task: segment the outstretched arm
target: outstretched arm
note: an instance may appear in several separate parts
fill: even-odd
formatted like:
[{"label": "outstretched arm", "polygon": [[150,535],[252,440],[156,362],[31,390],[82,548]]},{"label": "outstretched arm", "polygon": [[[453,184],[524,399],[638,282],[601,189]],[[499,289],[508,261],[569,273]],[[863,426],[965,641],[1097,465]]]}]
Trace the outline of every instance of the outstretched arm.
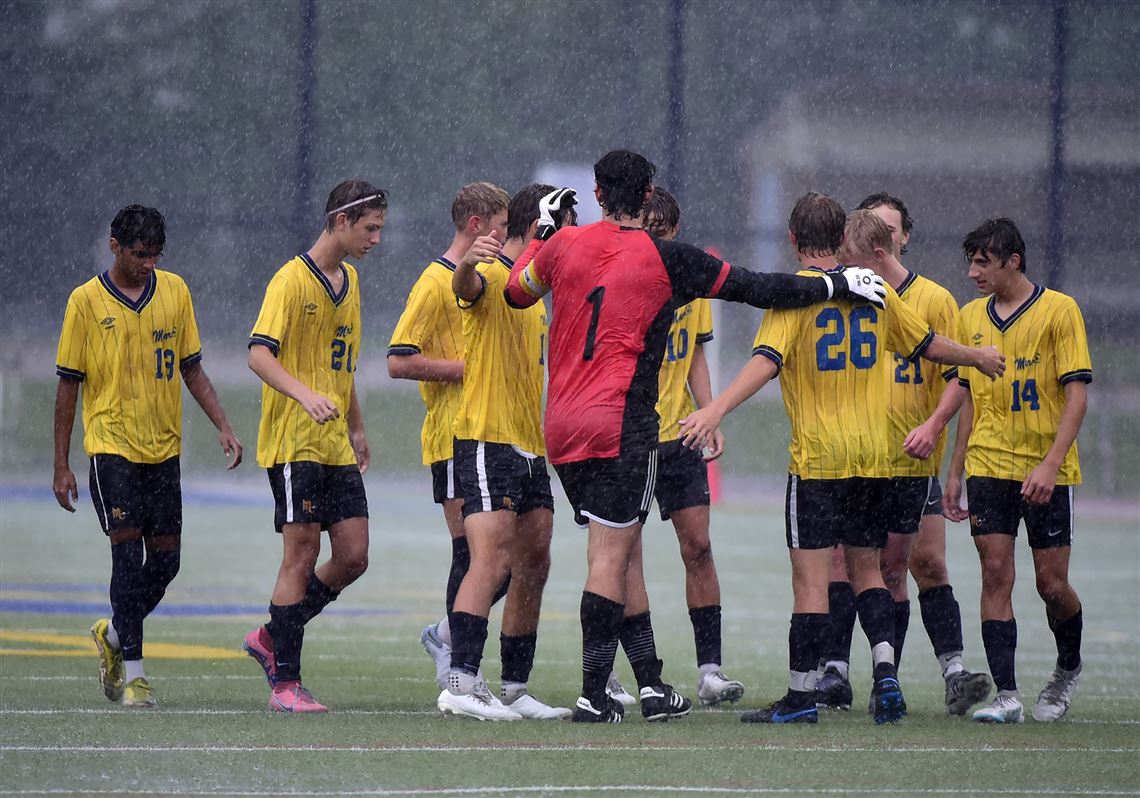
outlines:
[{"label": "outstretched arm", "polygon": [[231,458],[227,470],[232,470],[242,462],[243,446],[236,436],[221,405],[216,392],[199,359],[181,368],[182,378],[189,392],[219,432],[219,442],[224,453]]},{"label": "outstretched arm", "polygon": [[69,465],[69,457],[70,443],[80,388],[80,381],[74,378],[61,376],[58,382],[54,416],[54,456],[53,491],[59,505],[70,512],[76,512],[72,502],[78,499],[77,483]]},{"label": "outstretched arm", "polygon": [[[694,349],[688,377],[688,384],[698,408],[704,407],[712,403],[713,399],[711,384],[711,377],[703,344],[697,344]],[[705,460],[710,461],[717,459],[723,454],[725,446],[724,435],[717,429],[714,434],[713,441],[706,449]]]},{"label": "outstretched arm", "polygon": [[683,429],[682,441],[685,446],[695,449],[712,445],[723,417],[733,410],[758,391],[778,373],[778,367],[774,361],[763,355],[756,355],[744,366],[725,391],[706,406],[699,409],[680,422]]},{"label": "outstretched arm", "polygon": [[418,353],[405,355],[390,352],[387,356],[387,364],[389,376],[394,379],[405,379],[432,382],[462,382],[464,371],[464,362],[460,360],[450,360],[430,358]]},{"label": "outstretched arm", "polygon": [[940,334],[935,334],[934,338],[921,354],[923,358],[937,363],[973,367],[992,379],[1003,374],[1005,370],[1005,358],[999,350],[992,346],[980,347],[968,347]]}]

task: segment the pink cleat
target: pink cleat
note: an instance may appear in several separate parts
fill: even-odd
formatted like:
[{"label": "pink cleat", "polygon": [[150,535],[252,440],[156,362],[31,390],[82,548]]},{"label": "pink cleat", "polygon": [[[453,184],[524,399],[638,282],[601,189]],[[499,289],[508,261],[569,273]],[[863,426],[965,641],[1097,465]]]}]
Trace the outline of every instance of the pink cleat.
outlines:
[{"label": "pink cleat", "polygon": [[268,705],[270,710],[279,712],[296,713],[316,713],[327,712],[328,708],[315,700],[309,691],[303,688],[300,681],[291,681],[278,683],[272,690]]},{"label": "pink cleat", "polygon": [[263,625],[244,636],[242,648],[247,654],[258,662],[264,671],[270,687],[274,689],[277,685],[276,663],[272,640]]}]

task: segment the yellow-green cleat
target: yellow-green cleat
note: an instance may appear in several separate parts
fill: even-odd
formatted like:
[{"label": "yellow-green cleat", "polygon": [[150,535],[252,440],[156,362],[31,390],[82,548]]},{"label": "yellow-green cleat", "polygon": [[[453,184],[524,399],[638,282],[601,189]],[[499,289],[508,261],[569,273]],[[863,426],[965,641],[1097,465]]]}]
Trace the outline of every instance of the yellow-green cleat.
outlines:
[{"label": "yellow-green cleat", "polygon": [[123,706],[134,707],[152,707],[156,705],[153,688],[149,684],[145,677],[138,677],[125,684],[123,689],[121,702]]},{"label": "yellow-green cleat", "polygon": [[100,684],[107,699],[117,703],[121,701],[124,693],[124,669],[121,651],[112,647],[107,634],[111,619],[103,618],[96,621],[90,630],[100,657],[99,678]]}]

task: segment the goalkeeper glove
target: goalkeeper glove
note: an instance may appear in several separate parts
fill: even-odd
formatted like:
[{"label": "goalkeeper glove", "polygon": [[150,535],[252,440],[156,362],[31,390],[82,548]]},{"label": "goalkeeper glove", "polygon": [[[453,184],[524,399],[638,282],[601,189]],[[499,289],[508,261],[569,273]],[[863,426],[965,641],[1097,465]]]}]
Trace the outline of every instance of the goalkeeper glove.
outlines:
[{"label": "goalkeeper glove", "polygon": [[570,209],[577,204],[575,189],[569,188],[560,188],[544,196],[539,203],[539,216],[536,237],[541,240],[547,240],[574,215]]},{"label": "goalkeeper glove", "polygon": [[824,275],[830,287],[828,299],[852,300],[859,302],[868,302],[881,308],[885,308],[886,289],[882,278],[870,269],[858,267],[844,267],[841,272]]}]

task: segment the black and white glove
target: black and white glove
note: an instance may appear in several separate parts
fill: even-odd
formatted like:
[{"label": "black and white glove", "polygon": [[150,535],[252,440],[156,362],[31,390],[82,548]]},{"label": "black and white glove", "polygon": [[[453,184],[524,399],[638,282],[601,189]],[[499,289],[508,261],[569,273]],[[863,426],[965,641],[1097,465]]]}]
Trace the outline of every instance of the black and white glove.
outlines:
[{"label": "black and white glove", "polygon": [[566,224],[568,217],[572,217],[573,213],[565,213],[577,203],[575,189],[565,187],[557,189],[543,197],[539,203],[539,216],[536,237],[541,240],[546,240],[553,236],[556,231]]},{"label": "black and white glove", "polygon": [[882,278],[870,269],[859,267],[846,267],[840,272],[823,276],[829,285],[829,299],[839,299],[870,303],[881,308],[885,308],[886,289]]}]

